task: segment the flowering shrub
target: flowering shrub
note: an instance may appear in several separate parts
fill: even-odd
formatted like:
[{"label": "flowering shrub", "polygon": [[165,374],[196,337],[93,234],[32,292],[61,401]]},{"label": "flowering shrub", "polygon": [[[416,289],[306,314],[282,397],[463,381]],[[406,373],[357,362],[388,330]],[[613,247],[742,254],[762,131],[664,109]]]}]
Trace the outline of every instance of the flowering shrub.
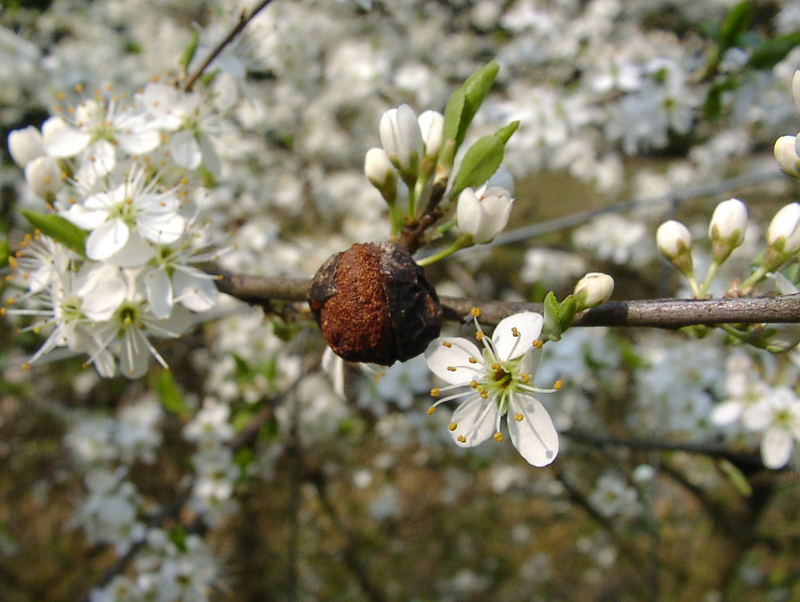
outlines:
[{"label": "flowering shrub", "polygon": [[798,301],[800,210],[794,183],[800,172],[796,135],[800,100],[800,6],[797,2],[406,2],[105,2],[11,2],[0,14],[0,113],[8,151],[0,172],[0,259],[4,269],[0,367],[0,487],[0,567],[15,578],[0,586],[2,599],[36,598],[46,582],[50,599],[185,600],[258,598],[417,599],[643,598],[793,597],[796,486],[791,473],[800,434]]}]

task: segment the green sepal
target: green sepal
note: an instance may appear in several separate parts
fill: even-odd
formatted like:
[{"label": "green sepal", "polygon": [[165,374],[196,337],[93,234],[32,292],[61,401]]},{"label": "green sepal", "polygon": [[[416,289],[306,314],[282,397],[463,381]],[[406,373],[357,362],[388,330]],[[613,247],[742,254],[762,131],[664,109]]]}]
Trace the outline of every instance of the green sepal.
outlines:
[{"label": "green sepal", "polygon": [[31,225],[38,229],[41,233],[48,236],[84,257],[86,257],[84,248],[86,236],[89,234],[66,219],[55,213],[43,213],[25,210],[20,211]]},{"label": "green sepal", "polygon": [[461,163],[458,173],[455,177],[451,195],[456,198],[463,189],[469,187],[476,187],[485,183],[497,170],[502,162],[506,143],[520,123],[515,121],[494,133],[483,137],[476,141],[467,151]]},{"label": "green sepal", "polygon": [[174,379],[172,372],[168,370],[161,370],[159,374],[155,389],[160,402],[166,411],[174,415],[181,417],[188,417],[191,413],[189,408],[184,399],[183,395]]}]

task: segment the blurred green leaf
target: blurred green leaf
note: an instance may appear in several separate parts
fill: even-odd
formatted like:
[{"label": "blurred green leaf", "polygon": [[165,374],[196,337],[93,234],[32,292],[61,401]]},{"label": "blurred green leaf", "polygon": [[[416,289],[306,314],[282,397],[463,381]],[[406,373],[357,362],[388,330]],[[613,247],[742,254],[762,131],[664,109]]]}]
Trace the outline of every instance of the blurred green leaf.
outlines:
[{"label": "blurred green leaf", "polygon": [[770,69],[785,58],[791,50],[800,44],[800,30],[796,30],[765,42],[755,48],[748,61],[747,66],[756,69]]},{"label": "blurred green leaf", "polygon": [[720,56],[728,49],[736,45],[742,35],[748,29],[752,16],[752,4],[750,0],[745,0],[731,8],[721,26],[717,40],[719,47],[719,54]]},{"label": "blurred green leaf", "polygon": [[22,214],[28,221],[32,225],[44,234],[48,236],[84,257],[85,257],[84,245],[88,233],[73,224],[66,219],[54,213],[43,213],[25,210],[22,210]]},{"label": "blurred green leaf", "polygon": [[169,413],[182,417],[186,417],[191,413],[189,408],[185,402],[183,395],[174,379],[172,372],[168,370],[162,370],[158,377],[158,381],[156,385],[156,393],[163,406]]},{"label": "blurred green leaf", "polygon": [[195,31],[186,47],[183,50],[180,61],[180,66],[184,74],[188,71],[189,66],[195,55],[198,47],[199,39],[199,33]]}]

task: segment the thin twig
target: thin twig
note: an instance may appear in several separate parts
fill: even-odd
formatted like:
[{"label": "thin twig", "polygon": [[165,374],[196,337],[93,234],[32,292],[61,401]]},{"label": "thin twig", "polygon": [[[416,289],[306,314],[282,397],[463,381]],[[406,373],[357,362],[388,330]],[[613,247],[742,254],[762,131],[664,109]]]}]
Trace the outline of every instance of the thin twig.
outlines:
[{"label": "thin twig", "polygon": [[[612,301],[578,314],[573,322],[574,326],[611,326],[677,328],[691,325],[800,323],[800,293],[775,297],[752,297],[704,299],[665,299]],[[298,302],[306,300],[311,280],[299,278],[267,278],[216,271],[220,276],[218,286],[221,291],[250,303],[268,306],[271,300]],[[469,315],[472,307],[480,308],[482,325],[495,325],[506,316],[522,311],[543,312],[543,305],[539,303],[494,301],[442,296],[440,300],[446,319],[458,321]]]},{"label": "thin twig", "polygon": [[209,54],[197,69],[190,75],[187,78],[183,85],[183,90],[187,92],[191,91],[192,87],[210,65],[221,53],[243,30],[254,17],[273,0],[263,0],[254,8],[249,15],[242,13],[237,23],[229,33]]}]

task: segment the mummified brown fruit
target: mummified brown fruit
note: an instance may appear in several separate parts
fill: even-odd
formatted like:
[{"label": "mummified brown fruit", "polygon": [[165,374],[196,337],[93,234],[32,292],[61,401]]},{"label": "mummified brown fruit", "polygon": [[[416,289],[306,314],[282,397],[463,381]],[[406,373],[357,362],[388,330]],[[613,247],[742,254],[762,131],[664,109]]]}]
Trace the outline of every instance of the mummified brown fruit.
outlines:
[{"label": "mummified brown fruit", "polygon": [[320,267],[313,279],[309,292],[309,303],[328,345],[341,357],[350,361],[391,365],[397,360],[407,360],[423,352],[430,341],[439,336],[442,319],[442,309],[435,291],[425,278],[424,273],[406,250],[390,242],[384,242],[378,245],[366,243],[356,244],[347,250],[331,257]]}]

